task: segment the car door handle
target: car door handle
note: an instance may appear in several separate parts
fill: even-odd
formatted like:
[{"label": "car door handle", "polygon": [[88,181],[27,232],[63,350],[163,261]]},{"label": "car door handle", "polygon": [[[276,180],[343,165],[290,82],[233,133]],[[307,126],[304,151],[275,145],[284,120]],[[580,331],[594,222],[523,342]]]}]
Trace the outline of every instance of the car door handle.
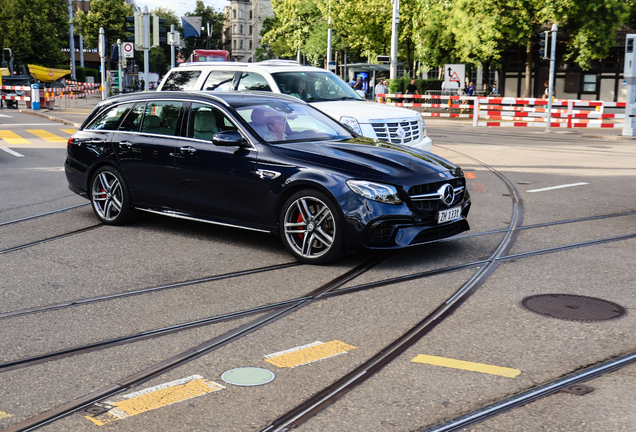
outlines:
[{"label": "car door handle", "polygon": [[185,146],[180,148],[181,153],[188,153],[192,154],[196,152],[196,149],[193,147],[189,146]]},{"label": "car door handle", "polygon": [[132,142],[128,141],[123,141],[119,142],[119,147],[122,149],[128,149],[133,145]]}]

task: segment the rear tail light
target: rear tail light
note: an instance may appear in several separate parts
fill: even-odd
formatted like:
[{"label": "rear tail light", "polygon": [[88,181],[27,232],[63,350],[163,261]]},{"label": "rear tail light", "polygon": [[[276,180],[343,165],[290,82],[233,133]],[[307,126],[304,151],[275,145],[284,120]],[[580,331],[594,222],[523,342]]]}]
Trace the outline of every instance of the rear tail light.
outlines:
[{"label": "rear tail light", "polygon": [[67,149],[70,148],[70,147],[73,143],[73,137],[70,137],[67,143]]}]

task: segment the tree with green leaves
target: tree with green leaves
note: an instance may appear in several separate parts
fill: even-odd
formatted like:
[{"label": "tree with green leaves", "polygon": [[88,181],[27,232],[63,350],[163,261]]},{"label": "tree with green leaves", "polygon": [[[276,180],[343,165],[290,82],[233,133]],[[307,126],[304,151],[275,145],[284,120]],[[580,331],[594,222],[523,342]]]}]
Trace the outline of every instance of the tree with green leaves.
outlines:
[{"label": "tree with green leaves", "polygon": [[91,9],[87,14],[82,11],[78,11],[74,18],[73,22],[76,30],[82,37],[85,45],[89,48],[98,48],[99,28],[103,27],[109,45],[117,42],[117,38],[125,41],[128,34],[126,30],[126,16],[133,16],[133,7],[124,2],[126,0],[91,0]]},{"label": "tree with green leaves", "polygon": [[265,35],[281,25],[277,17],[267,17],[263,20],[262,29],[259,34],[262,37],[261,42],[261,46],[256,49],[256,61],[262,61],[275,58],[290,59],[295,57],[297,55],[284,37],[277,38],[276,40],[271,41],[265,38]]},{"label": "tree with green leaves", "polygon": [[16,62],[20,62],[48,67],[55,67],[65,62],[65,56],[61,49],[68,44],[69,36],[68,16],[69,18],[68,4],[57,0],[32,0],[28,1],[16,0],[1,0],[0,5],[0,48],[11,48]]}]

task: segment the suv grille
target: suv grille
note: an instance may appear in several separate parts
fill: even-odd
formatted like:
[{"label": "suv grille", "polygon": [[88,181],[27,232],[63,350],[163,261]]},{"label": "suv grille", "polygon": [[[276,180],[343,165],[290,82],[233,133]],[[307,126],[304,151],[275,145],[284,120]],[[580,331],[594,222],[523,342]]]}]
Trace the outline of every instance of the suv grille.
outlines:
[{"label": "suv grille", "polygon": [[421,132],[418,119],[413,120],[408,120],[391,122],[391,120],[369,120],[379,140],[383,140],[395,144],[402,144],[418,142],[421,138]]},{"label": "suv grille", "polygon": [[462,200],[464,196],[466,183],[464,178],[453,178],[453,179],[413,186],[408,191],[409,196],[412,197],[429,194],[434,194],[445,184],[450,184],[455,190],[455,197],[451,204],[447,205],[440,199],[418,199],[416,198],[411,200],[414,207],[419,210],[440,210],[448,208],[456,204]]}]

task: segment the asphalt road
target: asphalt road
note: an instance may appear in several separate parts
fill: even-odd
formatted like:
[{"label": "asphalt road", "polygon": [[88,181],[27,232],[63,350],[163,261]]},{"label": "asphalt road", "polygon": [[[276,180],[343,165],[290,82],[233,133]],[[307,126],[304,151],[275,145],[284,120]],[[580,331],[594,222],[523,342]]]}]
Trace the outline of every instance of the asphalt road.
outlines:
[{"label": "asphalt road", "polygon": [[[299,431],[420,431],[450,420],[621,355],[636,352],[635,282],[636,218],[636,147],[633,141],[596,136],[589,131],[547,134],[526,129],[475,129],[452,121],[427,121],[435,152],[463,166],[473,201],[468,235],[394,252],[367,271],[336,288],[341,294],[299,304],[294,310],[238,338],[197,355],[191,349],[216,341],[272,313],[261,306],[294,302],[372,258],[374,254],[356,254],[326,267],[295,265],[278,237],[145,214],[124,228],[99,225],[87,201],[69,192],[62,168],[69,126],[25,113],[3,109],[0,124],[0,194],[0,430],[19,430],[14,427],[118,383],[133,383],[105,401],[43,426],[42,431],[259,431],[379,353],[450,299],[495,255],[515,219],[520,226],[504,258],[460,306],[377,373],[297,426]],[[472,431],[629,431],[636,422],[636,366],[628,366],[584,383],[595,390],[583,396],[560,392],[462,429]],[[567,294],[597,298],[618,304],[627,312],[614,320],[584,322],[552,318],[527,310],[521,301],[539,294]],[[12,368],[8,363],[213,317],[224,319],[201,325]],[[224,371],[253,366],[273,372],[274,379],[262,385],[244,386],[225,382]],[[162,361],[191,353],[189,361],[161,368]],[[29,143],[9,143],[7,130]],[[432,355],[445,365],[417,362]],[[157,372],[149,379],[134,379],[148,369]],[[234,313],[248,310],[253,314],[231,317]],[[61,209],[66,211],[28,218]]]}]

